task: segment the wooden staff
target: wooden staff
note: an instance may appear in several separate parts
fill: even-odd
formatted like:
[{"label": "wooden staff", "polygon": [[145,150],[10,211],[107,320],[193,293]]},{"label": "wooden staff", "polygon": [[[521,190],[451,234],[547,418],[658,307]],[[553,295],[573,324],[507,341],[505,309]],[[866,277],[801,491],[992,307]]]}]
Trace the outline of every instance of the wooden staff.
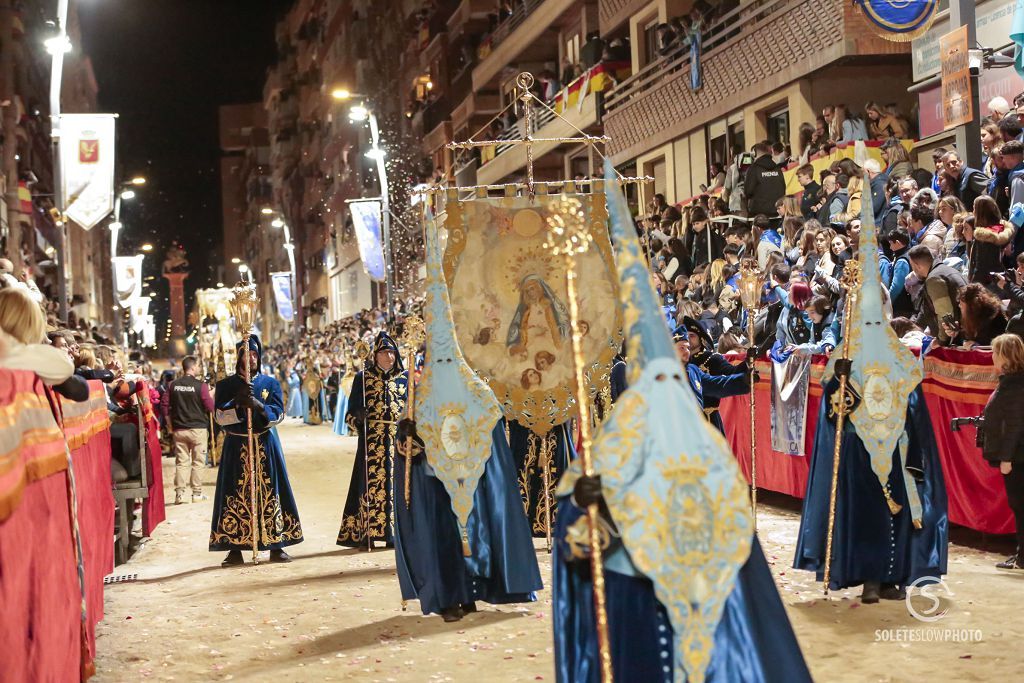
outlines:
[{"label": "wooden staff", "polygon": [[[848,377],[846,373],[841,373],[838,390],[832,404],[836,414],[836,429],[834,443],[832,476],[827,529],[824,575],[824,594],[828,596],[831,570],[833,539],[837,499],[837,489],[842,440],[845,418],[850,408],[847,402]],[[843,285],[846,290],[846,299],[844,307],[843,336],[843,344],[840,360],[847,361],[850,356],[850,342],[853,325],[853,306],[857,298],[862,281],[862,277],[859,260],[849,259],[844,266]]]},{"label": "wooden staff", "polygon": [[[595,473],[590,452],[591,440],[591,427],[588,396],[585,381],[585,364],[582,347],[582,336],[579,325],[580,314],[576,279],[578,275],[574,256],[587,252],[593,239],[587,228],[585,216],[579,199],[564,196],[553,201],[551,215],[548,219],[550,235],[548,246],[554,255],[563,257],[566,269],[573,357],[576,381],[576,390],[582,441],[579,457],[585,477],[593,477]],[[612,683],[613,675],[607,613],[598,505],[594,503],[587,507],[590,553],[600,670],[601,683]]]},{"label": "wooden staff", "polygon": [[[415,364],[416,352],[425,339],[425,326],[422,319],[414,315],[405,319],[403,331],[403,340],[408,347],[406,417],[409,421],[414,419],[415,411]],[[407,436],[405,444],[404,498],[406,510],[410,508],[411,490],[411,472],[413,449],[413,437]]]},{"label": "wooden staff", "polygon": [[362,434],[364,442],[364,471],[365,491],[361,507],[363,514],[364,531],[366,535],[368,552],[372,552],[372,542],[370,532],[369,487],[369,472],[368,468],[369,448],[369,436],[367,431],[369,406],[367,400],[368,396],[367,389],[367,359],[370,354],[370,348],[364,341],[360,340],[355,345],[356,356],[361,360],[362,366],[363,417]]},{"label": "wooden staff", "polygon": [[[241,349],[246,382],[252,384],[252,374],[249,347],[256,309],[258,304],[254,286],[239,283],[234,289],[231,306],[237,324],[243,335],[243,342]],[[252,544],[253,564],[258,564],[258,544],[259,522],[256,480],[258,476],[256,450],[256,441],[252,424],[252,409],[247,406],[245,411],[246,419],[250,483],[251,538]]]}]

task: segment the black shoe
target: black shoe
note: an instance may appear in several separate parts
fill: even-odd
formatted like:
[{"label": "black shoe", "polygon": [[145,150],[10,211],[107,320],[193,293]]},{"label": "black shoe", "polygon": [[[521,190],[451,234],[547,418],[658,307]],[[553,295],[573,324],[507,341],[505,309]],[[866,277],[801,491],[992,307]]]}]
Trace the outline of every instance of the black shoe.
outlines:
[{"label": "black shoe", "polygon": [[241,550],[231,550],[222,562],[221,566],[224,567],[243,565],[244,561]]},{"label": "black shoe", "polygon": [[1008,558],[1004,561],[996,564],[996,568],[1007,570],[1015,570],[1024,569],[1024,564],[1022,564],[1019,554]]},{"label": "black shoe", "polygon": [[877,582],[865,582],[860,598],[861,604],[874,604],[879,602],[880,596],[880,584]]},{"label": "black shoe", "polygon": [[269,561],[272,563],[288,563],[292,562],[292,558],[282,549],[271,550]]},{"label": "black shoe", "polygon": [[465,614],[474,613],[478,611],[475,602],[468,602],[470,603],[465,603],[460,606],[463,613]]},{"label": "black shoe", "polygon": [[906,590],[895,584],[882,584],[882,585],[879,591],[879,598],[886,600],[906,600]]},{"label": "black shoe", "polygon": [[462,609],[458,606],[442,609],[441,615],[444,621],[447,623],[457,622],[463,618],[464,614]]}]

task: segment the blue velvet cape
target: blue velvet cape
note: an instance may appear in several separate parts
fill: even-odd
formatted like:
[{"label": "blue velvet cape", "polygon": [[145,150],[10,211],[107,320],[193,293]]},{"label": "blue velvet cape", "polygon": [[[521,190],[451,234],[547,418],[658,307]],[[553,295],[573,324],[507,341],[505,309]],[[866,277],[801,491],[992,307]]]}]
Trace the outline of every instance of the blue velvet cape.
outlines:
[{"label": "blue velvet cape", "polygon": [[[755,535],[748,560],[740,570],[715,633],[712,660],[705,679],[710,683],[800,683],[812,681],[759,543]],[[615,681],[653,683],[673,683],[673,630],[665,609],[656,598],[652,582],[644,576],[632,576],[609,569],[607,555],[605,568],[606,602]],[[564,539],[569,528],[584,513],[566,497],[560,501],[555,537],[553,568],[553,625],[555,642],[556,680],[560,683],[600,683],[590,561],[573,558]],[[618,553],[627,552],[619,545]]]},{"label": "blue velvet cape", "polygon": [[[910,396],[905,424],[909,441],[906,466],[920,475],[916,483],[922,506],[922,529],[913,528],[904,482],[905,471],[894,463],[889,479],[892,498],[904,508],[895,515],[891,515],[877,477],[871,469],[867,452],[851,424],[846,421],[841,450],[830,586],[834,590],[855,586],[868,581],[906,585],[922,577],[938,577],[946,573],[948,537],[947,499],[943,475],[931,422],[922,390],[918,386]],[[819,581],[823,580],[828,514],[833,463],[835,420],[828,415],[831,396],[837,389],[839,381],[832,379],[822,400],[794,563],[795,568],[816,572]]]},{"label": "blue velvet cape", "polygon": [[288,379],[289,397],[286,412],[287,417],[303,417],[304,413],[302,402],[302,395],[301,382],[297,373],[294,370],[289,372]]},{"label": "blue velvet cape", "polygon": [[472,557],[464,557],[457,521],[446,488],[432,473],[424,456],[414,458],[411,471],[411,502],[407,511],[404,501],[404,479],[407,460],[403,457],[396,458],[395,471],[397,531],[395,541],[397,569],[403,600],[419,600],[423,614],[438,613],[447,608],[479,600],[494,604],[534,601],[542,583],[529,526],[524,514],[511,453],[507,443],[502,420],[497,423],[492,433],[491,454],[474,496],[474,505],[467,529]]},{"label": "blue velvet cape", "polygon": [[333,422],[333,433],[340,436],[348,435],[349,428],[345,418],[348,406],[348,397],[343,391],[339,391],[336,401],[336,407]]},{"label": "blue velvet cape", "polygon": [[[282,418],[283,402],[280,384],[275,378],[261,374],[253,378],[253,396],[265,405],[263,411],[253,411],[253,426],[256,436],[258,454],[257,505],[259,523],[258,546],[260,550],[277,549],[300,543],[303,539],[297,507],[291,490],[281,445],[274,425]],[[245,410],[234,407],[234,398],[243,384],[242,376],[232,375],[217,383],[215,391],[218,422],[224,430],[225,436],[218,473],[209,546],[209,551],[251,550],[251,486],[247,463],[248,443]],[[237,420],[234,424],[224,424],[220,417],[230,420],[232,412]]]}]

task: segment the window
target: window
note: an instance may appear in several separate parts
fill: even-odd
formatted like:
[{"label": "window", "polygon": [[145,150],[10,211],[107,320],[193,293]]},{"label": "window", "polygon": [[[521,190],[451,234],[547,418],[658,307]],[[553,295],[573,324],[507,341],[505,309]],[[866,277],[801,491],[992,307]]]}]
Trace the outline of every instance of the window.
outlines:
[{"label": "window", "polygon": [[729,147],[738,147],[741,149],[747,149],[745,141],[744,124],[741,119],[739,122],[729,125],[727,130],[728,140]]},{"label": "window", "polygon": [[780,142],[783,144],[789,144],[790,137],[789,126],[789,113],[787,108],[767,115],[766,122],[769,142],[773,143]]},{"label": "window", "polygon": [[641,67],[645,66],[655,61],[658,57],[658,44],[657,31],[658,21],[655,19],[643,27],[643,38],[642,53],[643,61]]}]

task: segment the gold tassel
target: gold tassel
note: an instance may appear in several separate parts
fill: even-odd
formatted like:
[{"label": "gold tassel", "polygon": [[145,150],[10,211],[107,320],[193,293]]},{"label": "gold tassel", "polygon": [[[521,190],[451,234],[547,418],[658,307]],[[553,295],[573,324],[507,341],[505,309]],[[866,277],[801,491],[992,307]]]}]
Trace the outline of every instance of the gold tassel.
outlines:
[{"label": "gold tassel", "polygon": [[472,555],[469,541],[467,533],[464,529],[463,531],[462,538],[462,545],[463,553],[464,557],[471,557]]},{"label": "gold tassel", "polygon": [[884,491],[885,497],[891,514],[894,515],[898,514],[902,510],[902,506],[894,501],[887,487]]}]

